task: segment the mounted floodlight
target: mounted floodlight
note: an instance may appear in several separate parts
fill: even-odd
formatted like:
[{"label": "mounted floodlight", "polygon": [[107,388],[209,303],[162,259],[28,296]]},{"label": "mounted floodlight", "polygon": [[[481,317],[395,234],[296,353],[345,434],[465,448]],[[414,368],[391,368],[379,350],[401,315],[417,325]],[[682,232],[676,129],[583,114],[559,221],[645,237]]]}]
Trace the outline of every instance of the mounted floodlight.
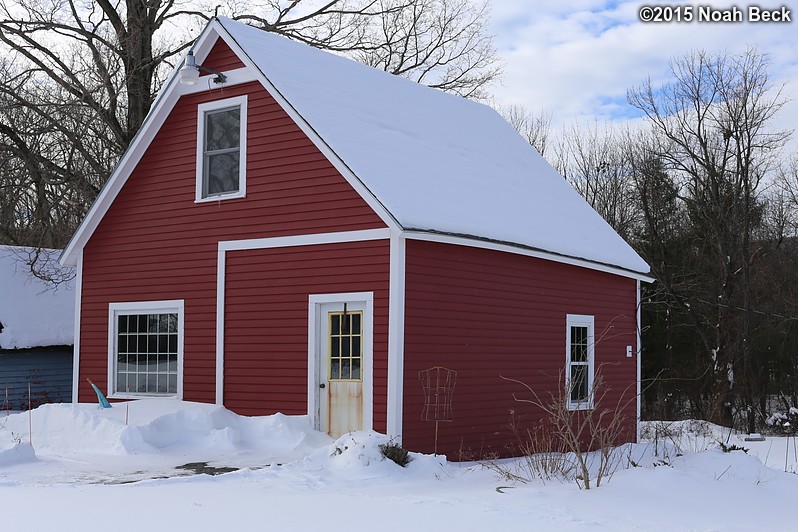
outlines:
[{"label": "mounted floodlight", "polygon": [[196,64],[193,51],[189,51],[187,55],[183,66],[180,70],[180,83],[184,85],[191,86],[196,85],[199,79],[200,71],[216,75],[213,79],[214,83],[222,83],[226,82],[227,78],[224,74],[213,69]]}]

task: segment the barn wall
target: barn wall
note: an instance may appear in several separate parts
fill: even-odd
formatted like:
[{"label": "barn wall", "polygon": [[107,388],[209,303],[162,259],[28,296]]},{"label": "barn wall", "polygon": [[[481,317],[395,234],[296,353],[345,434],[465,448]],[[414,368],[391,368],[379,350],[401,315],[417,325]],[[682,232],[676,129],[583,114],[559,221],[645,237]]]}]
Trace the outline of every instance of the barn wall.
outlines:
[{"label": "barn wall", "polygon": [[527,404],[513,400],[513,394],[526,399],[530,395],[521,385],[502,378],[515,379],[532,387],[542,398],[558,393],[565,366],[567,313],[595,315],[596,370],[601,372],[607,392],[605,405],[624,404],[626,439],[633,438],[635,425],[636,359],[626,357],[626,346],[631,344],[636,352],[636,280],[539,259],[489,250],[414,240],[407,240],[403,444],[412,450],[433,451],[435,422],[422,422],[423,392],[418,373],[423,369],[441,365],[458,371],[453,400],[454,421],[439,424],[439,448],[451,458],[474,459],[494,453],[511,454],[516,440],[510,430],[512,416],[524,427],[538,422],[540,414]]},{"label": "barn wall", "polygon": [[[380,219],[325,158],[258,82],[181,97],[84,249],[81,313],[80,367],[79,382],[90,376],[103,390],[107,390],[108,310],[110,302],[185,299],[184,400],[214,402],[215,398],[215,309],[217,241],[355,230],[385,227]],[[197,104],[244,94],[248,95],[247,194],[245,198],[195,204]],[[81,385],[78,400],[93,401],[91,387]]]},{"label": "barn wall", "polygon": [[[238,57],[223,40],[218,39],[207,56],[201,63],[204,67],[221,72],[242,68],[245,66]],[[201,72],[201,75],[207,75],[207,72]]]},{"label": "barn wall", "polygon": [[373,241],[232,252],[228,253],[226,276],[225,345],[225,405],[241,413],[249,415],[265,415],[280,412],[287,414],[307,414],[308,344],[308,295],[313,294],[360,292],[374,292],[374,428],[385,432],[386,420],[389,262],[389,243],[388,239]]}]

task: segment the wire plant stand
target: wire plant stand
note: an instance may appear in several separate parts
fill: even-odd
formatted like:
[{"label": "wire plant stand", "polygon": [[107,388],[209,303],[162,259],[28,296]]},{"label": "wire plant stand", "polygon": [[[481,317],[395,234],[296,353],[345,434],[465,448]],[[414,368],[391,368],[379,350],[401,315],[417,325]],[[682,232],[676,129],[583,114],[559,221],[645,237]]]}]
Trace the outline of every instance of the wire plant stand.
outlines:
[{"label": "wire plant stand", "polygon": [[454,419],[452,403],[453,395],[457,377],[457,371],[437,366],[419,371],[419,376],[424,392],[424,406],[422,412],[422,421],[435,421],[435,429],[434,452],[437,456],[439,422],[450,422]]}]

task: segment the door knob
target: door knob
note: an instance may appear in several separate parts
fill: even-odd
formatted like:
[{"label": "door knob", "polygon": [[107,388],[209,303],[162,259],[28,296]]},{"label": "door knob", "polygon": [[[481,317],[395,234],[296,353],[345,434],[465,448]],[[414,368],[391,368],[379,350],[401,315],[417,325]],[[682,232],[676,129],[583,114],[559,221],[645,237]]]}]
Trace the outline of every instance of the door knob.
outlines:
[{"label": "door knob", "polygon": [[319,386],[319,388],[324,389],[326,387],[325,383],[321,383]]}]

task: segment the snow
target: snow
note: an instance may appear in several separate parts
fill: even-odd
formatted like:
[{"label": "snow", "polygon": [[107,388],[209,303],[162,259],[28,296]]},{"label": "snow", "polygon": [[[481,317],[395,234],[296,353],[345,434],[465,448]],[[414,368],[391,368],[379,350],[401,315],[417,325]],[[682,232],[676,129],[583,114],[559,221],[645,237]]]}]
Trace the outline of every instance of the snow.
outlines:
[{"label": "snow", "polygon": [[[378,446],[388,438],[373,432],[357,432],[334,440],[311,429],[305,416],[241,417],[215,405],[156,399],[114,404],[113,409],[99,409],[96,404],[58,404],[0,417],[0,520],[4,529],[69,530],[111,526],[114,530],[131,531],[157,523],[159,528],[183,530],[309,530],[350,531],[379,529],[384,532],[411,530],[660,530],[791,530],[792,498],[798,486],[794,440],[768,436],[765,442],[744,442],[750,453],[720,451],[717,440],[743,446],[742,436],[707,424],[680,422],[647,425],[647,441],[618,448],[619,467],[610,480],[594,490],[581,491],[568,480],[512,482],[479,463],[448,463],[444,457],[411,453],[411,462],[404,468],[382,458]],[[192,462],[209,462],[208,466],[177,467]],[[511,469],[517,462],[503,460],[500,464]],[[222,465],[234,470],[222,474]]]},{"label": "snow", "polygon": [[364,65],[219,16],[223,28],[281,94],[405,229],[442,232],[473,236],[512,243],[644,273],[649,271],[648,265],[510,125],[488,106],[438,91]]},{"label": "snow", "polygon": [[[12,349],[73,344],[74,332],[74,288],[72,282],[61,284],[56,288],[52,285],[33,276],[27,268],[22,259],[26,256],[27,248],[0,246],[0,321],[4,328],[0,335],[0,349]],[[57,255],[58,250],[43,250]]]}]

